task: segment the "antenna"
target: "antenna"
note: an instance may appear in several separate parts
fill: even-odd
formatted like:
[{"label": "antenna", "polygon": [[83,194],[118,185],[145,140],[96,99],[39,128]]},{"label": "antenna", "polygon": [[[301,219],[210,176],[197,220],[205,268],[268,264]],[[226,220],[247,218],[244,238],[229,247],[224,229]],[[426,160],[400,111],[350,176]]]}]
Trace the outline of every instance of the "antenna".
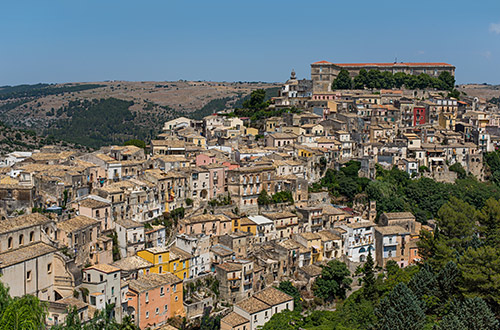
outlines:
[{"label": "antenna", "polygon": [[396,55],[394,62],[395,63],[397,63],[397,57]]}]

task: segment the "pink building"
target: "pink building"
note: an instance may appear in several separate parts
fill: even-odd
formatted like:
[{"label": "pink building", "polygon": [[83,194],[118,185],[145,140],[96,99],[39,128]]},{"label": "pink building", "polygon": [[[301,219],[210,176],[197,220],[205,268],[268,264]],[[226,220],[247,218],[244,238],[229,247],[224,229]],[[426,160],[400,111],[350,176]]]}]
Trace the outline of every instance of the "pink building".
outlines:
[{"label": "pink building", "polygon": [[209,198],[211,199],[215,198],[220,195],[227,193],[226,176],[227,167],[223,165],[215,164],[217,163],[213,163],[202,167],[209,170],[210,189],[209,194]]},{"label": "pink building", "polygon": [[200,166],[213,164],[217,162],[215,155],[202,154],[198,154],[195,159],[196,163],[196,166]]},{"label": "pink building", "polygon": [[101,197],[93,195],[89,195],[84,199],[73,203],[72,207],[81,215],[100,221],[101,225],[101,231],[104,231],[114,229],[114,223],[111,218],[111,202]]},{"label": "pink building", "polygon": [[179,221],[179,234],[186,234],[191,235],[204,234],[214,236],[218,236],[228,234],[231,232],[231,219],[223,215],[200,214],[192,217],[185,218]]},{"label": "pink building", "polygon": [[183,289],[182,280],[171,273],[158,274],[150,273],[141,276],[129,282],[129,290],[127,294],[128,302],[127,313],[131,316],[135,323],[141,329],[156,328],[166,323],[167,319],[179,316],[184,316],[183,297]]}]

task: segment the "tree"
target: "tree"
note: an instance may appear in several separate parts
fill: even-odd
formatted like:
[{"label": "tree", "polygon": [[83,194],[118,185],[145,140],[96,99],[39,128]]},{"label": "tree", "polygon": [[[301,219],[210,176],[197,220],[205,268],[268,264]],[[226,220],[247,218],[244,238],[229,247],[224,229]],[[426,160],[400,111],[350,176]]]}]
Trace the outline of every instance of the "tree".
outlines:
[{"label": "tree", "polygon": [[438,327],[439,330],[493,330],[498,329],[500,325],[494,314],[485,302],[480,298],[467,298],[462,302],[454,302],[451,307],[451,311],[444,317]]},{"label": "tree", "polygon": [[500,201],[493,198],[489,198],[486,202],[485,206],[481,210],[478,216],[478,220],[480,224],[480,232],[485,238],[487,244],[496,247],[500,247]]},{"label": "tree", "polygon": [[428,309],[435,307],[436,302],[437,304],[438,284],[437,279],[431,268],[428,264],[424,264],[417,273],[413,276],[408,285],[408,286],[419,300],[426,302],[421,307]]},{"label": "tree", "polygon": [[119,330],[140,330],[140,328],[135,324],[130,315],[125,315],[127,316],[124,316],[121,323],[119,327]]},{"label": "tree", "polygon": [[352,80],[350,76],[349,71],[342,69],[334,80],[332,84],[332,90],[343,89],[351,89],[353,84]]},{"label": "tree", "polygon": [[294,299],[294,310],[302,311],[302,307],[301,296],[299,290],[289,281],[281,281],[278,287],[279,290],[293,297]]},{"label": "tree", "polygon": [[373,301],[377,298],[377,294],[376,281],[374,267],[374,261],[371,252],[370,252],[365,263],[361,269],[363,276],[361,280],[363,287],[363,294],[366,299]]},{"label": "tree", "polygon": [[454,251],[448,244],[447,240],[440,234],[440,230],[438,226],[433,234],[426,230],[421,230],[419,238],[417,245],[419,249],[419,255],[428,263],[434,268],[439,269],[443,267],[450,261],[454,260],[455,256]]},{"label": "tree", "polygon": [[146,147],[146,143],[142,140],[136,139],[132,139],[125,142],[124,143],[125,146],[135,146],[139,148],[145,149]]},{"label": "tree", "polygon": [[463,280],[459,284],[460,290],[468,297],[482,297],[488,304],[494,308],[495,312],[500,312],[500,251],[496,248],[489,246],[483,246],[476,249],[469,248],[460,259],[458,266],[462,273]]},{"label": "tree", "polygon": [[477,214],[476,209],[471,205],[455,197],[451,197],[449,201],[440,208],[437,215],[437,222],[440,229],[440,233],[447,238],[449,246],[459,249],[466,242],[471,239],[471,237],[475,230]]},{"label": "tree", "polygon": [[398,72],[394,74],[394,86],[397,88],[401,88],[404,86],[406,77],[406,74],[402,72]]},{"label": "tree", "polygon": [[285,310],[281,312],[273,315],[269,321],[264,324],[261,330],[300,330],[303,323],[303,319],[299,312],[294,311]]},{"label": "tree", "polygon": [[453,90],[455,85],[455,79],[453,75],[446,71],[444,71],[439,74],[438,79],[443,82],[445,89],[449,90]]},{"label": "tree", "polygon": [[269,105],[268,102],[264,102],[266,95],[266,91],[263,89],[258,89],[254,91],[251,94],[249,99],[243,102],[243,107],[247,109],[259,110],[265,108]]},{"label": "tree", "polygon": [[201,319],[200,326],[199,330],[219,330],[220,328],[221,315],[211,316],[207,309],[203,314],[202,318]]},{"label": "tree", "polygon": [[450,260],[441,271],[437,274],[437,279],[439,287],[439,294],[442,301],[446,301],[451,297],[457,292],[457,283],[460,278],[461,274],[456,263]]},{"label": "tree", "polygon": [[268,194],[266,190],[264,188],[260,193],[257,200],[259,206],[264,205],[268,205],[271,203],[271,199]]},{"label": "tree", "polygon": [[0,321],[0,329],[10,329],[14,330],[29,329],[44,329],[45,325],[45,318],[47,314],[47,304],[40,301],[37,297],[30,295],[26,295],[26,296],[14,298],[7,306],[3,312]]},{"label": "tree", "polygon": [[422,329],[425,323],[425,314],[422,308],[422,304],[412,292],[404,283],[400,283],[384,298],[381,300],[380,305],[376,308],[375,313],[379,319],[379,323],[377,329],[384,330],[413,330]]},{"label": "tree", "polygon": [[352,278],[350,277],[350,273],[345,263],[335,260],[330,260],[326,266],[322,266],[322,271],[320,276],[316,280],[314,284],[313,289],[315,296],[322,298],[328,301],[331,301],[336,298],[345,299],[347,291],[350,290],[350,285],[352,282]]},{"label": "tree", "polygon": [[354,88],[357,89],[364,89],[367,84],[367,73],[366,69],[361,69],[358,75],[354,77],[353,82]]},{"label": "tree", "polygon": [[465,170],[459,162],[455,163],[449,167],[449,170],[457,173],[457,177],[460,179],[464,179],[466,176],[467,175]]}]

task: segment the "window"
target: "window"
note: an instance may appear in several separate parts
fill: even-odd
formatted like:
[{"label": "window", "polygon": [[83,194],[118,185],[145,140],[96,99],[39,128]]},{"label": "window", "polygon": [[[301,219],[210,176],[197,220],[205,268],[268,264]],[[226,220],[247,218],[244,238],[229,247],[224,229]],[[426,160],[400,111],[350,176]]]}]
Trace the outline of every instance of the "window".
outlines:
[{"label": "window", "polygon": [[174,284],[173,287],[173,292],[176,292],[176,284]]},{"label": "window", "polygon": [[162,263],[162,258],[161,254],[158,258],[158,262],[161,263]]},{"label": "window", "polygon": [[19,237],[19,245],[23,245],[24,243],[24,236],[21,234]]},{"label": "window", "polygon": [[29,241],[32,242],[34,241],[34,231],[32,231],[31,233],[30,231],[29,237]]},{"label": "window", "polygon": [[145,297],[145,302],[148,303],[149,301],[149,294],[150,293],[146,292]]},{"label": "window", "polygon": [[114,295],[114,287],[111,287],[111,294]]},{"label": "window", "polygon": [[163,296],[164,294],[164,287],[161,287],[160,290],[160,296]]},{"label": "window", "polygon": [[159,314],[159,308],[156,308],[155,311],[156,314]]},{"label": "window", "polygon": [[178,300],[178,296],[175,296],[175,300],[177,303]]},{"label": "window", "polygon": [[12,249],[12,237],[9,237],[8,240],[8,249]]},{"label": "window", "polygon": [[165,313],[168,309],[168,305],[165,305],[164,308]]},{"label": "window", "polygon": [[27,281],[31,281],[32,276],[32,272],[31,271],[27,271],[26,278]]},{"label": "window", "polygon": [[149,317],[149,312],[146,312],[146,319],[150,318]]},{"label": "window", "polygon": [[100,282],[103,282],[104,280],[104,279],[103,275],[100,275]]},{"label": "window", "polygon": [[49,275],[52,271],[52,265],[50,262],[47,266],[47,272]]},{"label": "window", "polygon": [[159,266],[159,274],[162,274],[163,273],[163,269],[162,266]]}]

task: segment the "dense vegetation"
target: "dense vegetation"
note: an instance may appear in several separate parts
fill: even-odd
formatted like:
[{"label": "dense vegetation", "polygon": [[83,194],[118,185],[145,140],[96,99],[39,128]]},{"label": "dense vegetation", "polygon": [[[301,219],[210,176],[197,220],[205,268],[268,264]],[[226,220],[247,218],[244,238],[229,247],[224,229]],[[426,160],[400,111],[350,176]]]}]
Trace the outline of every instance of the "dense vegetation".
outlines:
[{"label": "dense vegetation", "polygon": [[269,101],[267,90],[259,89],[254,91],[250,94],[249,98],[242,102],[242,108],[235,108],[234,115],[241,117],[246,117],[250,118],[251,122],[255,124],[255,122],[259,120],[277,116],[281,116],[285,113],[300,113],[301,111],[295,108],[278,108],[274,109],[269,107],[271,103],[270,99]]},{"label": "dense vegetation", "polygon": [[[454,184],[438,182],[432,179],[424,177],[413,179],[405,172],[394,168],[390,170],[384,170],[381,166],[377,165],[376,179],[372,181],[357,175],[361,164],[356,161],[350,161],[338,171],[329,168],[324,176],[319,182],[312,184],[311,191],[318,191],[322,189],[328,189],[333,196],[344,197],[350,204],[358,197],[362,197],[376,201],[378,214],[385,212],[395,212],[408,211],[413,213],[419,221],[424,223],[428,220],[436,217],[439,209],[452,197],[458,198],[478,208],[483,207],[489,198],[500,198],[500,188],[492,182],[481,182],[471,175],[459,177]],[[498,168],[492,167],[497,176],[493,175],[493,179],[500,180],[500,155],[495,153],[487,156],[492,164],[497,164]]]},{"label": "dense vegetation", "polygon": [[421,89],[432,88],[440,90],[444,90],[453,91],[455,84],[455,79],[449,72],[442,72],[437,79],[424,73],[417,75],[412,75],[399,72],[394,74],[391,72],[386,71],[382,72],[374,69],[368,71],[364,69],[360,70],[359,74],[352,79],[347,70],[343,69],[332,83],[332,89],[361,89],[365,88],[374,89],[389,89],[394,88]]},{"label": "dense vegetation", "polygon": [[93,84],[84,84],[80,85],[68,86],[57,87],[53,85],[47,84],[37,84],[33,85],[4,86],[0,87],[0,100],[5,100],[19,98],[31,98],[42,97],[50,95],[56,95],[66,93],[77,92],[96,88],[105,87],[105,85]]},{"label": "dense vegetation", "polygon": [[66,142],[56,139],[50,135],[45,137],[39,136],[34,130],[29,130],[15,129],[4,123],[0,122],[0,153],[4,154],[15,151],[32,151],[36,149],[39,149],[47,145],[57,145],[65,147],[67,146],[72,148],[83,149],[85,148],[79,145],[69,144]]},{"label": "dense vegetation", "polygon": [[281,191],[276,193],[271,196],[269,196],[269,195],[265,189],[263,189],[259,195],[259,196],[257,201],[259,206],[263,206],[273,204],[283,203],[294,204],[294,202],[293,195],[291,191]]},{"label": "dense vegetation", "polygon": [[[324,267],[313,288],[316,298],[326,302],[336,300],[335,311],[315,311],[305,314],[295,311],[287,311],[274,315],[262,330],[306,329],[310,330],[337,329],[385,329],[488,330],[499,329],[500,303],[500,194],[498,185],[500,176],[500,151],[485,155],[485,160],[490,173],[490,182],[481,182],[455,168],[462,176],[453,184],[439,183],[427,178],[411,179],[406,173],[395,169],[387,170],[377,167],[377,179],[367,183],[358,177],[359,163],[350,161],[338,171],[329,170],[324,178],[315,185],[314,189],[326,188],[333,194],[344,194],[350,198],[354,195],[351,191],[364,193],[368,199],[377,199],[379,211],[412,211],[421,222],[431,217],[435,219],[436,228],[433,233],[422,229],[418,244],[421,263],[401,269],[394,261],[388,261],[383,270],[375,266],[373,258],[369,255],[366,262],[357,272],[362,287],[344,300],[345,292],[350,290],[347,268],[339,260]],[[293,291],[287,286],[288,293]]]},{"label": "dense vegetation", "polygon": [[98,148],[105,145],[118,144],[120,145],[131,139],[149,140],[155,133],[149,129],[138,125],[134,123],[135,113],[129,110],[129,107],[133,105],[133,101],[126,101],[113,98],[108,99],[76,101],[71,101],[68,106],[64,109],[69,119],[62,119],[56,122],[48,129],[48,133],[57,138],[84,145],[94,148]]}]

